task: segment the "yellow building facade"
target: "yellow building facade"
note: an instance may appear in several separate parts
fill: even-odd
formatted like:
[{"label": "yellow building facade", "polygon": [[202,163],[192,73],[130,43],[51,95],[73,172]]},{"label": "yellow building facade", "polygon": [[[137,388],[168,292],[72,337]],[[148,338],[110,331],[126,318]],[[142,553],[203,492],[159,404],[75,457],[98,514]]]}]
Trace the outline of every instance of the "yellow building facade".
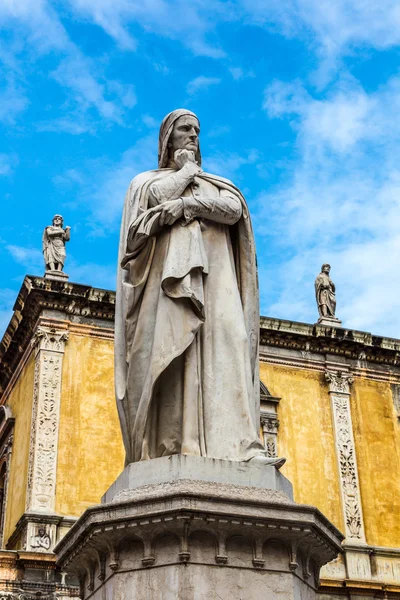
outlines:
[{"label": "yellow building facade", "polygon": [[[40,590],[42,600],[51,600],[61,593],[65,599],[79,597],[77,582],[56,570],[53,547],[88,506],[96,504],[124,467],[124,454],[113,390],[113,354],[114,292],[38,277],[26,277],[17,298],[12,319],[0,345],[0,528],[2,549],[0,553],[0,590],[14,599],[21,588],[28,596]],[[345,536],[342,555],[321,572],[320,599],[400,598],[400,371],[399,360],[400,341],[372,336],[367,333],[260,317],[261,436],[269,454],[288,457],[282,472],[292,482],[296,502],[315,505]]]}]

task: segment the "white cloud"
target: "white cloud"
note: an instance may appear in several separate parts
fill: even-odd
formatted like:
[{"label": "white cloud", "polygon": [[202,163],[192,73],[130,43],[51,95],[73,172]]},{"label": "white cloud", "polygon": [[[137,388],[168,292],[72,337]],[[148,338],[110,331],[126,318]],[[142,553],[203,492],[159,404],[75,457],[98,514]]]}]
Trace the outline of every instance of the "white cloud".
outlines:
[{"label": "white cloud", "polygon": [[4,78],[5,84],[4,89],[0,89],[0,122],[4,123],[7,125],[13,125],[16,121],[17,117],[26,109],[29,103],[25,93],[19,85],[15,82],[15,78],[10,73]]},{"label": "white cloud", "polygon": [[124,85],[116,81],[106,81],[100,84],[100,76],[95,77],[93,74],[96,70],[93,61],[84,56],[78,51],[74,50],[70,55],[61,62],[55,71],[51,75],[60,85],[71,90],[73,94],[74,99],[84,112],[92,107],[96,108],[100,116],[107,120],[113,121],[122,124],[122,117],[124,112],[124,108],[131,108],[137,103],[132,84]]},{"label": "white cloud", "polygon": [[320,71],[317,79],[320,84],[324,84],[340,66],[341,56],[353,53],[355,48],[367,48],[386,49],[400,44],[400,6],[397,0],[326,0],[272,0],[267,3],[262,0],[238,0],[236,5],[248,22],[273,30],[277,30],[285,36],[301,38],[309,41],[310,46],[318,53],[321,60]]},{"label": "white cloud", "polygon": [[87,284],[89,281],[91,286],[106,289],[115,290],[116,286],[116,279],[117,249],[115,249],[115,259],[112,265],[101,264],[88,262],[89,263],[80,263],[72,256],[67,255],[67,261],[65,265],[65,270],[69,276],[69,280],[75,283],[82,283]]},{"label": "white cloud", "polygon": [[240,67],[231,67],[233,68],[229,68],[229,71],[235,81],[237,81],[241,80],[245,78],[251,77],[251,78],[255,77],[255,73],[252,71],[245,71]]},{"label": "white cloud", "polygon": [[241,167],[249,164],[253,164],[257,161],[258,155],[256,150],[249,150],[248,152],[241,155],[236,153],[216,152],[207,156],[207,154],[202,160],[204,169],[208,172],[233,179],[238,173]]},{"label": "white cloud", "polygon": [[280,248],[284,263],[274,272],[269,272],[268,277],[278,278],[282,292],[277,303],[267,308],[268,279],[263,282],[264,311],[283,317],[311,321],[316,319],[316,308],[313,296],[313,281],[323,262],[332,264],[332,276],[338,288],[338,316],[343,318],[348,326],[370,330],[388,335],[400,335],[400,280],[394,276],[400,243],[400,169],[397,159],[400,148],[400,126],[397,117],[400,100],[400,79],[394,78],[376,92],[368,95],[356,81],[341,81],[324,100],[314,98],[298,84],[273,83],[266,90],[264,106],[269,116],[277,118],[291,115],[293,127],[297,133],[297,157],[292,164],[287,184],[259,197],[256,229],[265,242],[272,237]]},{"label": "white cloud", "polygon": [[7,245],[6,248],[8,250],[15,262],[23,266],[27,269],[29,273],[34,273],[44,270],[44,261],[42,253],[38,248],[26,247],[15,245]]},{"label": "white cloud", "polygon": [[[109,289],[115,289],[116,267],[116,257],[111,265],[90,262],[84,263],[77,261],[74,256],[67,251],[66,263],[63,270],[69,275],[70,281],[78,283],[86,283],[89,281],[95,287],[99,287]],[[43,255],[41,251],[37,248],[28,247],[13,245],[6,245],[6,248],[16,263],[24,267],[27,273],[34,275],[43,274],[45,269]],[[2,304],[5,304],[6,315],[8,315],[11,303],[15,302],[16,292],[11,290],[0,290],[0,326],[1,324],[1,318]],[[114,253],[117,254],[117,248]]]},{"label": "white cloud", "polygon": [[215,39],[211,43],[208,39],[215,27],[215,19],[224,20],[228,17],[231,11],[230,6],[216,0],[212,3],[206,0],[192,0],[188,2],[184,0],[143,0],[139,3],[128,0],[74,0],[68,4],[78,14],[90,18],[118,43],[122,49],[135,50],[137,46],[137,42],[129,30],[131,24],[138,24],[146,31],[181,42],[195,54],[219,59],[225,55]]},{"label": "white cloud", "polygon": [[119,226],[125,194],[132,178],[141,172],[151,169],[157,168],[156,156],[157,150],[157,131],[151,133],[141,138],[130,148],[124,152],[118,162],[112,163],[106,159],[101,159],[89,161],[83,166],[82,171],[75,169],[59,174],[53,181],[57,186],[67,186],[78,185],[78,200],[79,204],[85,203],[92,216],[89,223],[93,235],[102,236],[107,232],[116,230]]},{"label": "white cloud", "polygon": [[221,80],[219,78],[202,76],[198,76],[189,82],[187,86],[187,91],[189,95],[195,95],[198,91],[202,90],[207,89],[211,86],[219,84]]},{"label": "white cloud", "polygon": [[6,176],[12,173],[14,168],[18,162],[17,156],[13,154],[0,153],[0,176]]},{"label": "white cloud", "polygon": [[8,0],[0,6],[0,18],[4,30],[9,30],[11,42],[6,50],[0,47],[0,59],[7,67],[7,84],[4,91],[0,93],[0,120],[13,123],[20,112],[26,108],[28,103],[27,94],[24,90],[26,84],[22,64],[26,59],[35,61],[51,53],[57,65],[48,75],[67,93],[67,100],[60,109],[66,112],[52,122],[39,123],[38,129],[50,131],[56,130],[77,134],[94,130],[95,126],[93,115],[89,117],[89,111],[93,108],[104,121],[122,124],[126,111],[134,107],[137,102],[133,86],[106,78],[100,61],[91,59],[84,55],[70,38],[58,15],[48,0],[27,0],[23,2],[14,2]]}]

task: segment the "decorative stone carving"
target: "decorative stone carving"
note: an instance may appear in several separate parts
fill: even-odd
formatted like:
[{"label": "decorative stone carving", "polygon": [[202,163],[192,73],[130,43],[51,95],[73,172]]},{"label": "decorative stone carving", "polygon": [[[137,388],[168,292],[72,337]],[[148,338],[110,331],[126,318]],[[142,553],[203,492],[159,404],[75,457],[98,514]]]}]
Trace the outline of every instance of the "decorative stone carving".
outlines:
[{"label": "decorative stone carving", "polygon": [[349,373],[341,371],[334,372],[330,371],[326,371],[325,376],[329,384],[329,389],[330,393],[339,393],[350,394],[350,384],[354,382],[354,377]]},{"label": "decorative stone carving", "polygon": [[392,384],[391,387],[393,402],[397,417],[400,419],[400,385],[398,384]]},{"label": "decorative stone carving", "polygon": [[277,436],[279,425],[279,421],[277,418],[276,414],[272,413],[260,412],[260,419],[263,432],[264,445],[267,451],[267,455],[270,457],[277,457]]},{"label": "decorative stone carving", "polygon": [[5,406],[0,406],[0,476],[2,479],[2,486],[0,489],[0,547],[3,547],[3,538],[4,524],[8,501],[8,489],[10,466],[13,444],[13,433],[15,420],[9,407]]},{"label": "decorative stone carving", "polygon": [[39,326],[33,338],[32,342],[35,347],[35,367],[31,433],[26,511],[46,511],[53,512],[55,507],[55,493],[58,439],[59,415],[61,392],[61,385],[63,354],[68,335],[68,331]]},{"label": "decorative stone carving", "polygon": [[273,458],[278,456],[277,436],[279,425],[279,420],[277,416],[277,409],[280,399],[271,395],[266,385],[260,380],[260,421],[262,430],[264,446],[267,452],[268,457]]},{"label": "decorative stone carving", "polygon": [[32,537],[30,544],[30,549],[40,552],[46,552],[50,550],[51,544],[51,540],[50,535],[46,532],[44,528],[39,528],[39,529],[36,535]]},{"label": "decorative stone carving", "polygon": [[332,406],[340,484],[342,498],[346,536],[346,540],[365,542],[365,537],[356,458],[350,406],[350,385],[354,379],[350,373],[339,371],[326,371],[325,376],[328,382]]}]

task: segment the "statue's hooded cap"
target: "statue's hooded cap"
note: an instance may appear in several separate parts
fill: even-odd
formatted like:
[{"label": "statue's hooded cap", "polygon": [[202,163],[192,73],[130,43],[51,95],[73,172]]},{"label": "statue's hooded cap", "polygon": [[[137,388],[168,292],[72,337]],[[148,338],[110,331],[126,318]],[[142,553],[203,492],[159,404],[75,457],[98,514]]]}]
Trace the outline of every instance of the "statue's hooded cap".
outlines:
[{"label": "statue's hooded cap", "polygon": [[[186,115],[193,116],[199,122],[197,115],[187,109],[177,109],[168,114],[163,120],[160,128],[158,150],[158,167],[163,168],[167,167],[168,161],[168,144],[175,122],[181,117]],[[201,157],[200,148],[199,146],[196,155],[196,160],[199,166],[201,166]]]}]

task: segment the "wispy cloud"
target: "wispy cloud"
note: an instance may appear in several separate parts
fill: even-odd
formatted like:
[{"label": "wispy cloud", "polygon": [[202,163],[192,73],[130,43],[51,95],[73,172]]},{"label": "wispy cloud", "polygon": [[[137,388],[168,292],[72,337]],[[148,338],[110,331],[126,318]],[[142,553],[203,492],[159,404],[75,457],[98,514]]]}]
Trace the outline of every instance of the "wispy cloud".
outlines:
[{"label": "wispy cloud", "polygon": [[242,167],[245,165],[253,164],[257,161],[258,155],[257,151],[253,149],[243,153],[242,155],[235,153],[229,153],[215,152],[203,158],[203,167],[209,172],[229,178],[234,178]]},{"label": "wispy cloud", "polygon": [[27,107],[29,103],[26,94],[20,85],[16,83],[15,77],[10,73],[9,73],[3,77],[4,87],[0,91],[0,122],[1,122],[7,125],[11,125],[15,124],[17,118]]},{"label": "wispy cloud", "polygon": [[13,171],[18,162],[18,157],[14,154],[8,154],[0,153],[0,176],[5,176],[10,175]]},{"label": "wispy cloud", "polygon": [[259,235],[275,241],[285,259],[275,277],[280,278],[281,293],[278,302],[268,308],[269,312],[301,320],[312,320],[315,312],[312,283],[323,261],[332,263],[332,276],[336,281],[339,295],[338,312],[351,327],[379,330],[387,334],[400,333],[400,313],[396,299],[400,293],[400,283],[394,277],[400,242],[400,169],[397,158],[400,148],[400,127],[396,118],[400,101],[400,80],[395,78],[370,95],[354,80],[345,80],[337,84],[325,99],[317,99],[300,85],[275,82],[266,89],[264,106],[270,117],[279,118],[290,116],[292,125],[297,133],[297,153],[286,184],[260,196],[257,226]]},{"label": "wispy cloud", "polygon": [[226,20],[231,13],[230,5],[218,0],[211,2],[207,0],[192,0],[188,2],[184,0],[142,0],[142,2],[133,2],[125,0],[73,0],[71,4],[73,10],[77,13],[90,18],[118,43],[121,48],[127,50],[136,50],[137,41],[129,28],[134,24],[138,24],[145,30],[182,43],[195,54],[215,58],[223,58],[225,54],[214,34],[216,20]]},{"label": "wispy cloud", "polygon": [[112,162],[105,158],[86,162],[81,172],[75,169],[62,173],[53,180],[56,186],[64,187],[76,185],[79,204],[84,202],[91,215],[90,227],[93,235],[101,236],[110,231],[118,229],[125,195],[130,182],[134,176],[143,171],[156,168],[157,131],[153,132],[141,138],[130,148],[123,153],[119,161]]},{"label": "wispy cloud", "polygon": [[203,75],[197,77],[189,82],[187,86],[187,91],[190,96],[195,95],[198,91],[202,90],[207,89],[211,86],[218,85],[221,81],[219,78],[203,76]]},{"label": "wispy cloud", "polygon": [[[136,97],[132,84],[126,84],[116,80],[107,79],[100,62],[86,56],[70,38],[57,13],[47,0],[28,1],[21,3],[7,2],[0,5],[0,16],[4,30],[9,30],[12,43],[7,51],[0,49],[0,59],[7,67],[7,79],[4,91],[0,93],[0,120],[11,123],[28,105],[27,94],[24,89],[26,84],[20,62],[32,58],[37,61],[51,53],[56,62],[57,67],[48,73],[50,78],[59,84],[60,88],[65,91],[66,99],[61,108],[64,113],[50,121],[40,122],[37,129],[50,131],[55,130],[76,134],[93,131],[96,122],[90,112],[93,108],[105,123],[124,124],[123,118],[126,111],[134,107],[136,103]],[[16,43],[16,39],[26,41],[23,43]]]},{"label": "wispy cloud", "polygon": [[286,36],[306,40],[314,51],[319,55],[320,63],[316,81],[323,86],[338,69],[343,56],[353,53],[355,48],[363,49],[367,48],[386,49],[400,44],[400,12],[397,0],[334,0],[287,0],[283,2],[276,0],[266,3],[262,0],[239,0],[234,4],[248,22],[280,33]]},{"label": "wispy cloud", "polygon": [[44,270],[44,261],[42,252],[36,248],[32,247],[25,247],[11,244],[6,246],[6,248],[11,255],[15,262],[23,266],[31,273],[39,272]]},{"label": "wispy cloud", "polygon": [[[116,268],[115,261],[111,264],[99,264],[91,261],[85,262],[79,261],[71,254],[67,252],[67,256],[64,270],[69,276],[71,281],[79,283],[85,283],[89,282],[95,287],[99,287],[109,289],[115,289]],[[12,257],[15,263],[24,267],[25,271],[32,274],[43,273],[45,269],[43,255],[37,248],[12,245],[7,245],[6,249]],[[0,321],[1,317],[2,300],[4,301],[7,311],[9,311],[11,301],[15,301],[15,291],[7,290],[3,293],[0,289]]]}]

